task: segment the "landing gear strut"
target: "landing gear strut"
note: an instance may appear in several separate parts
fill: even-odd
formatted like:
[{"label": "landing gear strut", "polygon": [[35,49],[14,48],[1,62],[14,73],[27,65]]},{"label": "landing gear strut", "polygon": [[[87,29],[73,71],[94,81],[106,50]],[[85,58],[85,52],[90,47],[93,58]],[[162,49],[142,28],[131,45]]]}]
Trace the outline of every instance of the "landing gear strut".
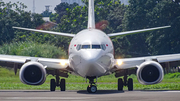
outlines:
[{"label": "landing gear strut", "polygon": [[[133,91],[133,79],[131,78],[130,77],[127,81],[127,76],[123,76],[125,77],[123,79],[121,78],[118,79],[118,90],[121,91],[122,91],[124,86],[127,86],[129,91]],[[124,81],[122,80],[124,79]]]},{"label": "landing gear strut", "polygon": [[56,87],[58,87],[59,86],[61,90],[61,91],[65,91],[65,86],[66,88],[65,83],[65,79],[61,79],[61,81],[59,83],[60,77],[58,76],[56,76],[56,82],[55,79],[51,79],[50,86],[50,91],[55,91]]},{"label": "landing gear strut", "polygon": [[87,91],[90,93],[96,93],[97,89],[96,85],[94,81],[95,77],[90,77],[88,78],[89,80],[90,85],[87,87]]}]

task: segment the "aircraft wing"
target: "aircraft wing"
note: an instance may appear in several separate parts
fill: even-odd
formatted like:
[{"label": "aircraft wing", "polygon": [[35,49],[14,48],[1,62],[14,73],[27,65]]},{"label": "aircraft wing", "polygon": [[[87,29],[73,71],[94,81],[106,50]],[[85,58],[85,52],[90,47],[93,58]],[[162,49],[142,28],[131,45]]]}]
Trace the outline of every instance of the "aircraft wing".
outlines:
[{"label": "aircraft wing", "polygon": [[115,33],[107,34],[109,37],[118,36],[123,35],[127,35],[140,33],[150,31],[161,29],[168,28],[172,26],[164,26],[162,27],[158,27],[145,29],[137,30],[124,32]]},{"label": "aircraft wing", "polygon": [[[171,54],[169,55],[165,55],[149,56],[145,57],[129,58],[119,59],[115,59],[114,64],[115,67],[117,67],[117,69],[126,69],[130,68],[137,67],[141,64],[146,61],[155,61],[159,63],[173,62],[180,61],[180,54]],[[180,65],[180,62],[179,63]]]},{"label": "aircraft wing", "polygon": [[42,30],[32,29],[19,27],[14,27],[12,28],[24,30],[37,32],[44,33],[57,35],[69,37],[74,37],[75,35],[76,34],[64,33],[58,32],[48,31]]},{"label": "aircraft wing", "polygon": [[0,63],[1,61],[0,65],[3,64],[3,66],[9,66],[9,64],[15,64],[19,65],[18,64],[22,65],[27,62],[29,61],[33,61],[41,63],[44,67],[54,69],[65,69],[67,68],[69,64],[69,60],[67,59],[55,59],[47,58],[31,57],[22,56],[6,55],[0,55]]}]

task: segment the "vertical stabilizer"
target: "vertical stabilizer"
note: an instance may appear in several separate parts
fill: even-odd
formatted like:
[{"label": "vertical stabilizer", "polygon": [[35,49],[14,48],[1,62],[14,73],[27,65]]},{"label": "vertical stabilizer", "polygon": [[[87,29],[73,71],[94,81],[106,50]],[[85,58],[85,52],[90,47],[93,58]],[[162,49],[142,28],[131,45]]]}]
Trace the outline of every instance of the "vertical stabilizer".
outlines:
[{"label": "vertical stabilizer", "polygon": [[94,0],[89,0],[89,4],[88,13],[88,29],[95,29],[95,21],[94,8]]}]

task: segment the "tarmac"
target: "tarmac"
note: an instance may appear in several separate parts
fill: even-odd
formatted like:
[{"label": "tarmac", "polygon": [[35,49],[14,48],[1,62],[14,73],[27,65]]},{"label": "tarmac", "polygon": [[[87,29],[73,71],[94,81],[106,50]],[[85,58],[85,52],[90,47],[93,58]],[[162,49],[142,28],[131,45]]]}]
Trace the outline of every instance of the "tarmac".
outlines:
[{"label": "tarmac", "polygon": [[100,90],[95,93],[96,94],[92,94],[86,93],[88,92],[84,90],[80,91],[63,91],[65,92],[58,91],[52,92],[44,90],[38,90],[34,91],[30,90],[1,90],[0,93],[0,101],[40,101],[179,101],[180,99],[180,91],[151,91],[153,90],[145,91],[125,91],[107,90]]}]

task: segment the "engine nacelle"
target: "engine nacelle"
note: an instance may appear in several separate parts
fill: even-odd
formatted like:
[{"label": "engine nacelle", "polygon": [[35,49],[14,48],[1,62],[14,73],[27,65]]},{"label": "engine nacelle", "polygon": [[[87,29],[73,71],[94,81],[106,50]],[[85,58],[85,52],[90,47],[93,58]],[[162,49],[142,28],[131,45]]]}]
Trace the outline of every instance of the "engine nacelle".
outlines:
[{"label": "engine nacelle", "polygon": [[162,81],[164,76],[164,74],[162,66],[158,63],[154,61],[147,61],[143,63],[138,67],[137,74],[138,81],[142,84],[147,85],[156,84]]},{"label": "engine nacelle", "polygon": [[22,83],[23,82],[24,84],[33,85],[40,85],[44,83],[46,79],[46,71],[43,65],[37,62],[30,62],[26,63],[21,67],[19,77]]}]

